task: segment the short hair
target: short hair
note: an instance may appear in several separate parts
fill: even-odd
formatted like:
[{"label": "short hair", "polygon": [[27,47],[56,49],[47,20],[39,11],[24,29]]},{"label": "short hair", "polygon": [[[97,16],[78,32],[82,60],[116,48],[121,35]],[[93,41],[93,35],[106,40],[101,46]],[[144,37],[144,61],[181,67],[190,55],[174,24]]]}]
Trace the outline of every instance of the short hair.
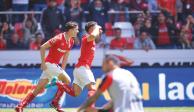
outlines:
[{"label": "short hair", "polygon": [[70,21],[66,23],[65,26],[65,31],[69,31],[69,30],[77,27],[79,25],[77,23],[73,21]]},{"label": "short hair", "polygon": [[89,21],[91,22],[87,22],[85,26],[86,33],[87,32],[89,32],[89,29],[94,26],[97,25],[97,22],[93,21]]},{"label": "short hair", "polygon": [[37,36],[40,35],[42,36],[42,33],[41,32],[37,32],[36,34],[35,32],[35,38],[39,37]]},{"label": "short hair", "polygon": [[114,30],[116,31],[117,30],[121,31],[121,28],[117,27],[115,27]]},{"label": "short hair", "polygon": [[140,30],[140,34],[144,33],[149,34],[148,31],[145,30],[145,29],[141,29],[143,30]]},{"label": "short hair", "polygon": [[105,60],[109,60],[113,61],[114,64],[120,66],[120,60],[118,59],[119,58],[114,55],[109,54],[105,56]]}]

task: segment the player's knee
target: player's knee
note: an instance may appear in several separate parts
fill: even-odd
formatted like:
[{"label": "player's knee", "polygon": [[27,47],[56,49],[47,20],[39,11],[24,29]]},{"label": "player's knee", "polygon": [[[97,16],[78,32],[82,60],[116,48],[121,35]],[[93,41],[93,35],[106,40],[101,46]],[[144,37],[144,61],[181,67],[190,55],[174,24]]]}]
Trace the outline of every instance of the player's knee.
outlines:
[{"label": "player's knee", "polygon": [[77,91],[75,93],[75,97],[79,96],[81,92]]},{"label": "player's knee", "polygon": [[66,78],[66,83],[69,84],[71,83],[71,80],[69,76],[67,77]]},{"label": "player's knee", "polygon": [[70,84],[71,82],[71,80],[69,76],[62,74],[61,73],[58,77],[58,79],[62,81],[67,84]]}]

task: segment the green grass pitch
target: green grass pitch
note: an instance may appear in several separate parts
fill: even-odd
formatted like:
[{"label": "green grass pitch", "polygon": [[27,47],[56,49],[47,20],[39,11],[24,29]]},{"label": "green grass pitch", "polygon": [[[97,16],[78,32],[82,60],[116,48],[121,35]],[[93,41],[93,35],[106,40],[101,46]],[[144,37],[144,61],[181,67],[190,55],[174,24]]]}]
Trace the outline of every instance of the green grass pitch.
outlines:
[{"label": "green grass pitch", "polygon": [[[145,112],[194,112],[194,107],[172,107],[168,108],[164,107],[162,108],[145,108]],[[57,112],[53,109],[49,108],[42,109],[40,108],[34,109],[36,108],[33,108],[29,109],[24,109],[24,112]],[[65,108],[63,109],[67,112],[76,112],[76,109],[74,108]],[[0,112],[16,112],[12,109],[4,109],[6,108],[2,109],[1,107]]]}]

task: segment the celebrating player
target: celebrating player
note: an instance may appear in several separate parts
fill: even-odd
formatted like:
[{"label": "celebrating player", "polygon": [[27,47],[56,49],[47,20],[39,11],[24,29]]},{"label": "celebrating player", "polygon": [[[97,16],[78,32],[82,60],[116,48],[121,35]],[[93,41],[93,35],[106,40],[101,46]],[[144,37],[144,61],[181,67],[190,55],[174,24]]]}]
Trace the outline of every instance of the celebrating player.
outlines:
[{"label": "celebrating player", "polygon": [[[74,41],[73,37],[77,37],[78,31],[78,24],[74,22],[67,22],[65,26],[66,32],[61,33],[52,38],[42,45],[40,51],[41,55],[41,59],[42,63],[41,64],[41,68],[43,71],[39,81],[36,87],[33,92],[28,94],[15,108],[16,112],[23,112],[23,108],[35,98],[44,88],[47,83],[55,76],[57,76],[59,80],[63,81],[64,83],[68,84],[71,82],[70,78],[66,72],[64,70],[66,66],[67,61],[69,54],[69,52],[72,47],[74,43]],[[53,100],[51,104],[58,112],[63,112],[58,103]],[[49,53],[45,59],[45,52],[49,47]],[[61,58],[63,58],[62,61],[62,65],[61,67],[58,65],[60,61]]]},{"label": "celebrating player", "polygon": [[[85,29],[87,33],[82,37],[81,50],[81,54],[77,64],[76,65],[74,70],[73,73],[74,76],[73,87],[71,87],[67,84],[61,82],[57,82],[58,90],[54,99],[55,101],[59,101],[63,93],[64,92],[65,92],[72,96],[78,96],[81,92],[84,87],[87,87],[88,89],[88,97],[92,96],[95,92],[96,89],[94,83],[95,85],[95,80],[92,72],[90,68],[94,57],[95,49],[95,40],[101,36],[102,30],[100,26],[95,22],[93,21],[91,21],[86,24]],[[90,105],[93,106],[95,105]]]},{"label": "celebrating player", "polygon": [[[106,74],[101,84],[94,95],[87,100],[78,110],[78,112],[84,111],[89,112],[134,112],[143,112],[143,107],[141,99],[141,93],[139,87],[139,85],[136,79],[132,73],[127,70],[119,68],[119,59],[114,56],[109,55],[104,59],[102,68],[103,70]],[[96,101],[97,99],[107,88],[108,90],[112,100],[110,102],[100,109],[88,108],[88,106]]]}]

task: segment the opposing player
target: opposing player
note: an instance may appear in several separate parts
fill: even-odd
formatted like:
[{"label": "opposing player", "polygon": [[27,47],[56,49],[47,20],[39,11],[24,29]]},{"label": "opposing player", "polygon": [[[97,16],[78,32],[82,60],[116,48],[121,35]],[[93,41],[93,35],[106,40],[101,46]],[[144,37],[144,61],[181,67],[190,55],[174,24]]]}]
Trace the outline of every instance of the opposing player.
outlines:
[{"label": "opposing player", "polygon": [[[74,22],[67,22],[65,26],[66,31],[57,35],[49,40],[41,46],[40,52],[41,54],[41,68],[43,71],[39,81],[36,87],[33,92],[29,93],[15,108],[16,112],[23,112],[23,108],[35,98],[44,88],[47,83],[55,76],[57,76],[59,80],[63,81],[64,83],[68,84],[71,82],[70,78],[66,72],[64,70],[66,66],[67,61],[69,54],[69,52],[72,47],[74,43],[74,41],[73,37],[77,37],[78,31],[78,24]],[[53,100],[51,104],[58,112],[63,112],[58,103]],[[49,53],[45,59],[45,53],[46,49],[49,49]],[[62,65],[61,67],[58,65],[61,59],[62,57]]]},{"label": "opposing player", "polygon": [[[101,84],[94,95],[87,100],[78,110],[78,112],[84,111],[89,112],[143,112],[143,107],[141,99],[141,94],[138,82],[137,81],[133,74],[127,70],[123,69],[119,67],[119,59],[114,56],[109,55],[104,59],[102,68],[103,70],[106,74]],[[98,99],[98,97],[106,90],[108,90],[112,100],[103,107],[100,109],[89,108],[87,107]]]},{"label": "opposing player", "polygon": [[73,83],[73,87],[72,87],[67,84],[59,82],[56,83],[58,87],[58,93],[56,97],[54,99],[55,101],[59,101],[63,93],[64,92],[65,92],[72,96],[78,96],[81,92],[84,87],[87,87],[88,91],[88,97],[92,96],[95,93],[96,89],[95,85],[95,80],[92,72],[90,68],[94,57],[95,49],[95,39],[99,38],[102,32],[102,30],[100,26],[95,22],[93,21],[91,21],[86,24],[85,29],[87,33],[82,37],[81,50],[81,54],[79,58],[78,62],[75,66],[75,68],[73,72],[74,79]]}]

